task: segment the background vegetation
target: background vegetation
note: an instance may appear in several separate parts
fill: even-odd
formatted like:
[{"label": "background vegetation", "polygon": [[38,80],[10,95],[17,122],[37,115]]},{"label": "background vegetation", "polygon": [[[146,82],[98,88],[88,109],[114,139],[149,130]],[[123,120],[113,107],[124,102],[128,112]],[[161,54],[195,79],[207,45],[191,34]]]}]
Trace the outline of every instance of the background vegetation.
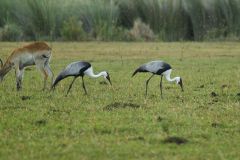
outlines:
[{"label": "background vegetation", "polygon": [[239,40],[240,36],[240,0],[130,0],[52,0],[0,0],[0,40],[5,41],[30,40],[66,40],[70,41],[81,40],[101,40],[108,41],[112,40],[123,41],[131,41],[135,40],[140,41],[144,40],[153,41],[153,40],[164,41],[195,40],[195,41],[210,40]]}]

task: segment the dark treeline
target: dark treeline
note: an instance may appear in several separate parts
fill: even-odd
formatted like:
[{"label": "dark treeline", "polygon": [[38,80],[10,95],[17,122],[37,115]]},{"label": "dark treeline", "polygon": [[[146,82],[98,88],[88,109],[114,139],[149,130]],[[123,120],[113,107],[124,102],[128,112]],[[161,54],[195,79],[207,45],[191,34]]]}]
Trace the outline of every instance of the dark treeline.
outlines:
[{"label": "dark treeline", "polygon": [[152,41],[187,41],[192,40],[196,41],[213,40],[217,41],[222,40],[240,40],[240,0],[0,0],[0,41],[7,41],[30,40],[64,40],[68,41],[95,40],[101,40],[108,41],[112,40],[119,41],[141,41],[145,40]]}]

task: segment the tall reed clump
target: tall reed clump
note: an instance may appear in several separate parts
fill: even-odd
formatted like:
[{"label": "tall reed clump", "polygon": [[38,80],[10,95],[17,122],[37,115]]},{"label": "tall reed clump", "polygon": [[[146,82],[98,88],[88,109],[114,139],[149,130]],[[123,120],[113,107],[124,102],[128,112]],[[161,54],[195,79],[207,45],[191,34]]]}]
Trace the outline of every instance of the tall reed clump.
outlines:
[{"label": "tall reed clump", "polygon": [[49,39],[56,34],[56,27],[58,26],[59,20],[58,22],[58,17],[61,13],[58,7],[59,3],[55,0],[23,0],[22,3],[26,6],[22,5],[22,10],[19,10],[20,14],[17,11],[15,14],[19,24],[24,27],[22,27],[26,36],[30,37],[34,39],[41,39],[41,38],[45,39]]},{"label": "tall reed clump", "polygon": [[214,40],[225,39],[232,36],[239,37],[239,32],[240,24],[239,26],[240,12],[240,0],[210,0],[212,1],[204,0],[133,0],[130,2],[126,0],[122,0],[119,4],[121,10],[120,13],[120,24],[128,27],[133,25],[134,19],[141,18],[143,22],[150,25],[150,26],[157,35],[159,39],[166,41],[187,40]]},{"label": "tall reed clump", "polygon": [[0,0],[0,18],[1,16],[0,21],[0,27],[4,26],[4,25],[9,13],[9,1],[4,0]]},{"label": "tall reed clump", "polygon": [[114,35],[115,37],[117,33],[115,33],[120,31],[117,27],[117,23],[119,16],[119,12],[117,4],[116,6],[113,0],[95,0],[87,1],[81,0],[78,6],[79,8],[79,13],[78,13],[82,22],[83,22],[83,26],[86,31],[86,32],[90,33],[91,37],[98,40],[114,40]]}]

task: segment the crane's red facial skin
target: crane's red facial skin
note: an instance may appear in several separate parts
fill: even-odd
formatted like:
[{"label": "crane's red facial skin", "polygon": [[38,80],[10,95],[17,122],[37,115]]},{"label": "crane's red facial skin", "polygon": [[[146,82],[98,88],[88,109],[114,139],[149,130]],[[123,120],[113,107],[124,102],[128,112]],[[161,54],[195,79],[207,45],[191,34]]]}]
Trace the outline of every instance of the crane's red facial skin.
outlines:
[{"label": "crane's red facial skin", "polygon": [[178,83],[180,86],[182,90],[182,93],[184,91],[183,86],[183,82],[181,78],[180,77],[180,81]]}]

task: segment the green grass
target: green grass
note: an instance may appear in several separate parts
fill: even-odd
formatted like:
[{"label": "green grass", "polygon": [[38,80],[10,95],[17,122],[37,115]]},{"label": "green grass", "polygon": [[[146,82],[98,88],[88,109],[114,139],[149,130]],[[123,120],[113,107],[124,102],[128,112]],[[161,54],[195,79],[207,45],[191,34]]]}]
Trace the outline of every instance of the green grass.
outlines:
[{"label": "green grass", "polygon": [[[22,92],[16,92],[14,71],[7,75],[0,86],[0,159],[139,159],[238,159],[240,155],[240,104],[240,80],[239,52],[240,48],[240,43],[106,43],[93,42],[89,43],[49,43],[53,49],[53,54],[51,66],[56,76],[66,65],[73,61],[86,60],[91,62],[96,73],[103,70],[109,71],[114,86],[104,85],[103,78],[95,79],[85,78],[86,86],[89,93],[86,97],[81,86],[81,79],[76,81],[68,97],[65,96],[71,77],[61,82],[54,92],[41,91],[43,84],[41,74],[33,67],[25,71]],[[149,95],[144,98],[145,81],[150,75],[146,73],[137,75],[131,79],[132,72],[141,64],[156,59],[161,59],[170,63],[173,68],[172,76],[182,76],[186,92],[181,93],[179,85],[169,83],[164,79],[163,99],[161,99],[159,85],[160,77],[153,78],[149,84]],[[0,57],[5,60],[14,48],[21,46],[26,43],[0,43]],[[165,138],[176,136],[188,140],[185,144],[178,145],[174,143],[164,143]],[[30,99],[22,100],[22,96],[29,96]],[[211,96],[212,91],[216,93],[216,97]]]}]

